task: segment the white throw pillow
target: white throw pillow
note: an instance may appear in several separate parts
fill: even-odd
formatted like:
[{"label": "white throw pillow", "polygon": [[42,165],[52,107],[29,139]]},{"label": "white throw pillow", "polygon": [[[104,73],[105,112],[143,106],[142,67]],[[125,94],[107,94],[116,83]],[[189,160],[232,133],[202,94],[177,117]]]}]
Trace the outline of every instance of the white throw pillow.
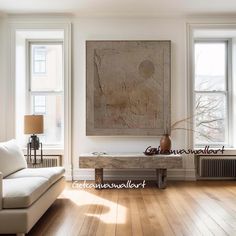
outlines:
[{"label": "white throw pillow", "polygon": [[27,164],[22,151],[18,145],[17,146],[16,140],[11,140],[9,141],[0,143],[0,172],[4,173],[3,174],[3,177],[5,177],[21,169],[27,168]]}]

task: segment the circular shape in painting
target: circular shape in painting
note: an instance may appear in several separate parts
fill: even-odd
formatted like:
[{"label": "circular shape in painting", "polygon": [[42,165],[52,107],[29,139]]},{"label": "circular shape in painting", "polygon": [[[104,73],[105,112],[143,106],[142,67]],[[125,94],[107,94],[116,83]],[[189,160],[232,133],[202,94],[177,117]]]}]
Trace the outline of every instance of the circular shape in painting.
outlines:
[{"label": "circular shape in painting", "polygon": [[146,60],[142,61],[139,65],[139,73],[143,78],[147,79],[151,77],[154,73],[155,69],[153,62],[149,60]]}]

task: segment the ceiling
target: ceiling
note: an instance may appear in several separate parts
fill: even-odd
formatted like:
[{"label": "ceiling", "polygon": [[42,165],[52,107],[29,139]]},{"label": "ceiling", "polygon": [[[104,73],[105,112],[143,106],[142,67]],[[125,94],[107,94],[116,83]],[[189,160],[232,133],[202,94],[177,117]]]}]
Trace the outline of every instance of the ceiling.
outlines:
[{"label": "ceiling", "polygon": [[25,14],[40,13],[69,13],[82,16],[85,15],[93,16],[100,15],[120,16],[124,15],[129,16],[169,16],[188,15],[227,14],[236,14],[236,0],[0,0],[0,12],[14,14],[21,13]]}]

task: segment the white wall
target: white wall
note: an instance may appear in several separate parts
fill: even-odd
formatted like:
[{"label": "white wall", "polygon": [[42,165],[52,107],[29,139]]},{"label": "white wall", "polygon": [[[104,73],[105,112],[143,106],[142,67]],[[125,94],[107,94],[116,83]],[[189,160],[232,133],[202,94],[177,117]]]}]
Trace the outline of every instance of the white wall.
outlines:
[{"label": "white wall", "polygon": [[[171,97],[172,123],[187,116],[186,109],[187,109],[186,94],[186,73],[185,69],[186,43],[186,24],[184,19],[169,19],[165,18],[141,19],[114,19],[98,18],[94,19],[90,19],[75,19],[73,25],[73,45],[72,49],[73,57],[73,127],[72,132],[74,166],[76,169],[75,174],[77,177],[86,175],[88,178],[93,172],[82,170],[78,170],[78,158],[80,153],[97,151],[116,152],[142,152],[150,145],[156,148],[159,144],[159,138],[151,137],[86,137],[86,132],[85,128],[86,120],[85,108],[86,104],[85,95],[85,87],[86,77],[85,72],[86,68],[85,55],[85,40],[172,40],[172,88]],[[184,131],[173,131],[172,138],[173,148],[186,148],[187,144],[187,138]],[[184,170],[179,170],[172,175],[180,178],[184,178],[186,174]],[[132,177],[133,175],[140,176],[141,172],[129,172],[128,175]],[[187,164],[187,168],[193,169],[192,160]],[[125,172],[114,173],[123,175]],[[109,176],[113,175],[109,171]]]},{"label": "white wall", "polygon": [[6,27],[6,23],[4,19],[5,18],[0,18],[0,65],[0,141],[4,141],[6,138],[6,128],[7,130],[6,122],[6,107],[7,85],[6,81],[7,79],[7,73],[6,75],[7,69],[7,57],[5,49],[6,49],[7,45],[6,41],[7,41],[6,35],[7,31]]},{"label": "white wall", "polygon": [[19,144],[23,146],[27,139],[23,132],[24,128],[24,115],[27,114],[25,101],[28,94],[26,92],[26,70],[25,72],[26,64],[26,50],[25,45],[26,47],[25,39],[18,31],[16,34],[16,64],[15,71],[16,69],[15,91],[16,100],[15,98],[16,112],[15,114],[16,116],[15,129],[16,127],[15,137]]}]

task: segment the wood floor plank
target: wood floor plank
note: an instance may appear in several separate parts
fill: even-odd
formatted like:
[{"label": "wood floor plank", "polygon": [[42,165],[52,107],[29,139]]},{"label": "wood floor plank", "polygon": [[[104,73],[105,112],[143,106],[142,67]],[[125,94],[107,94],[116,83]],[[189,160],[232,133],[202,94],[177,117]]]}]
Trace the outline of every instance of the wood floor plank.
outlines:
[{"label": "wood floor plank", "polygon": [[[158,201],[159,204],[162,211],[169,223],[172,229],[172,230],[176,236],[188,235],[192,233],[187,229],[182,220],[178,217],[175,217],[179,214],[178,213],[169,203],[169,201],[167,198],[164,194],[164,192],[160,193],[162,194],[153,194],[156,196],[154,196]],[[159,192],[161,191],[159,190],[155,190]]]},{"label": "wood floor plank", "polygon": [[232,230],[236,231],[236,209],[235,198],[234,196],[232,197],[227,190],[222,190],[222,188],[217,188],[219,189],[214,188],[210,189],[212,188],[206,186],[206,187],[203,188],[204,193],[205,193],[215,202],[220,206],[220,208],[224,210],[225,211],[224,218],[225,222],[231,226]]},{"label": "wood floor plank", "polygon": [[130,199],[127,197],[120,196],[117,203],[117,219],[116,234],[117,236],[121,236],[125,235],[129,236],[133,235],[132,232],[132,223],[130,211],[129,212],[130,206]]},{"label": "wood floor plank", "polygon": [[174,236],[175,235],[167,219],[163,213],[158,201],[157,200],[154,196],[154,194],[147,196],[144,198],[144,202],[146,206],[150,221],[153,226],[153,228],[159,230],[159,227],[161,230],[158,235]]},{"label": "wood floor plank", "polygon": [[199,188],[189,187],[189,185],[187,189],[186,187],[186,191],[193,197],[195,197],[195,199],[199,204],[216,223],[229,235],[233,235],[234,231],[231,226],[225,219],[224,209],[223,208],[223,212],[215,202],[214,199],[210,198],[203,192],[203,187],[202,189],[201,187],[199,192]]},{"label": "wood floor plank", "polygon": [[92,205],[91,203],[85,214],[86,214],[83,224],[79,233],[79,235],[84,236],[91,236],[96,234],[94,233],[98,230],[97,229],[99,222],[100,219],[99,219],[102,212],[103,206],[103,196],[105,191],[97,190],[100,193],[98,197],[94,197],[94,201]]},{"label": "wood floor plank", "polygon": [[207,183],[206,186],[203,187],[204,192],[206,192],[207,193],[209,197],[213,198],[219,204],[230,214],[230,219],[232,219],[232,217],[236,219],[236,203],[235,199],[236,195],[231,192],[227,190],[229,189],[222,187],[224,186],[216,186],[210,187],[213,185],[209,183]]},{"label": "wood floor plank", "polygon": [[67,195],[71,200],[73,205],[69,214],[71,218],[72,219],[70,223],[67,224],[71,226],[70,228],[67,232],[67,234],[72,235],[80,235],[80,231],[81,231],[84,224],[85,223],[86,225],[86,219],[88,216],[88,214],[91,209],[90,207],[96,205],[102,193],[101,191],[96,192],[95,196],[93,192],[94,191],[89,190],[85,191],[86,190],[76,190],[76,189],[72,191],[69,188],[69,195],[66,194],[65,198]]},{"label": "wood floor plank", "polygon": [[141,236],[143,235],[141,218],[139,212],[139,203],[138,205],[137,197],[134,197],[130,203],[131,218],[132,226],[132,234],[137,236]]},{"label": "wood floor plank", "polygon": [[195,212],[195,214],[197,214],[199,218],[201,218],[204,223],[206,224],[209,229],[213,234],[213,235],[220,236],[227,235],[225,231],[212,219],[208,214],[206,210],[200,206],[195,198],[189,195],[189,193],[184,189],[186,188],[181,188],[181,191],[183,198],[186,202]]},{"label": "wood floor plank", "polygon": [[201,234],[206,235],[213,235],[213,234],[210,230],[207,225],[202,219],[201,217],[200,217],[195,213],[194,206],[192,203],[193,199],[189,198],[188,200],[190,201],[186,202],[185,200],[181,193],[182,193],[181,189],[177,188],[174,185],[170,187],[169,192],[171,195],[175,196],[175,199],[178,203],[184,210],[188,216],[190,219],[191,217],[192,223],[193,221],[196,227],[197,227]]},{"label": "wood floor plank", "polygon": [[101,214],[99,223],[96,234],[98,236],[115,236],[116,231],[117,217],[117,207],[118,195],[117,190],[105,190],[105,192],[103,196],[105,199],[104,198],[103,208]]},{"label": "wood floor plank", "polygon": [[[142,232],[144,236],[156,235],[158,233],[162,232],[160,228],[160,226],[155,233],[155,229],[152,226],[151,221],[150,223],[148,212],[147,212],[143,198],[144,197],[140,197],[136,198],[136,201],[139,207],[139,209],[138,207],[141,222]],[[158,221],[157,224],[159,225]]]},{"label": "wood floor plank", "polygon": [[196,226],[194,221],[189,217],[187,212],[179,202],[178,203],[177,197],[173,192],[167,191],[167,197],[170,201],[171,206],[176,209],[176,210],[178,213],[178,217],[180,217],[184,223],[191,233],[193,235],[201,235],[201,233],[197,226]]}]

